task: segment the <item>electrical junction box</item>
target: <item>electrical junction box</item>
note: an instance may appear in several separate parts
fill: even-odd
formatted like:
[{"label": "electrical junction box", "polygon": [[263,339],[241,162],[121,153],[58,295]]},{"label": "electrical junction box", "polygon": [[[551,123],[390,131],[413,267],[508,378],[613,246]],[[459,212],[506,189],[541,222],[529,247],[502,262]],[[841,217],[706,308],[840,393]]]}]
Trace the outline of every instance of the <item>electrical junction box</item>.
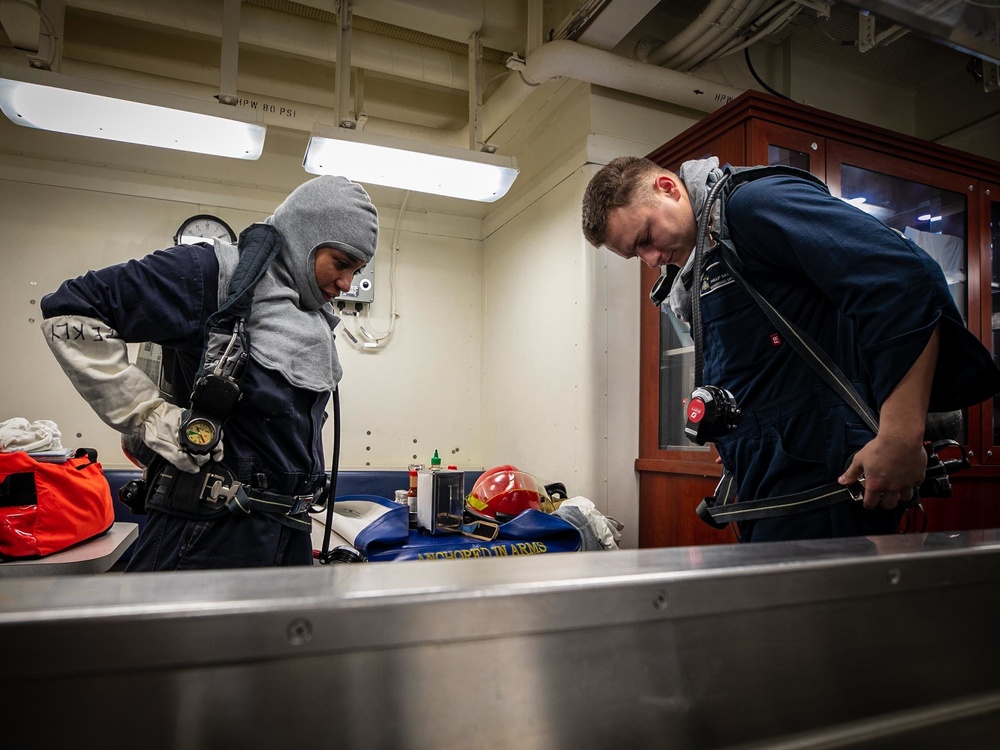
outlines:
[{"label": "electrical junction box", "polygon": [[372,303],[374,299],[374,269],[371,262],[362,268],[360,273],[353,278],[350,291],[340,295],[334,298],[335,301],[340,302],[365,304]]}]

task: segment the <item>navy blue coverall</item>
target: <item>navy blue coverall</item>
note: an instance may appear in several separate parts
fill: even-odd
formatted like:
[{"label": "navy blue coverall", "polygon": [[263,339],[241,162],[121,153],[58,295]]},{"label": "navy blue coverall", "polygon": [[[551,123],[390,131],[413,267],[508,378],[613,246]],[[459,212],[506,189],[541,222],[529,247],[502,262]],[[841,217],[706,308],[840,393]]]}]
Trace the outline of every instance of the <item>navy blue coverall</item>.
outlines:
[{"label": "navy blue coverall", "polygon": [[[82,315],[102,320],[126,342],[154,341],[177,352],[172,381],[175,402],[185,407],[202,357],[204,324],[219,305],[219,264],[213,248],[206,244],[174,247],[72,279],[41,300],[43,316]],[[322,429],[330,394],[293,387],[278,373],[258,365],[250,358],[243,387],[243,397],[223,428],[224,463],[240,482],[288,495],[312,494],[326,480],[322,449]],[[148,506],[148,518],[128,571],[197,569],[312,564],[311,532],[282,525],[273,515],[257,513],[237,516],[227,512],[213,519],[184,519]]]},{"label": "navy blue coverall", "polygon": [[[964,326],[939,266],[920,248],[873,217],[831,195],[823,186],[797,177],[781,175],[752,180],[736,188],[726,204],[729,231],[739,257],[745,264],[744,277],[786,318],[808,334],[834,359],[875,413],[923,351],[937,325],[940,330],[940,352],[930,400],[930,411],[949,411],[980,402],[1000,390],[1000,374],[987,351]],[[730,390],[743,411],[739,427],[715,443],[723,464],[737,479],[737,498],[758,499],[791,494],[836,481],[854,453],[874,437],[860,419],[780,336],[754,301],[730,275],[714,249],[706,253],[701,296],[704,344],[703,382]],[[899,524],[899,510],[864,510],[861,503],[839,505],[776,519],[762,519],[741,524],[741,537],[747,541],[843,536],[893,532]]]}]

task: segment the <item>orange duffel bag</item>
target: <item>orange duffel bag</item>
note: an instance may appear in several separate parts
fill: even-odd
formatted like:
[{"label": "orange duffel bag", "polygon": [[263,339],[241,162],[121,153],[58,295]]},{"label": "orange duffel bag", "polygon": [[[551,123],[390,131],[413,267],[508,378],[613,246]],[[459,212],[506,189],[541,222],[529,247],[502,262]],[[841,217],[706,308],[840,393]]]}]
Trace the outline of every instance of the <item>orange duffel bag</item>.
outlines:
[{"label": "orange duffel bag", "polygon": [[106,533],[114,523],[114,513],[109,485],[93,449],[80,448],[64,462],[37,461],[24,451],[0,453],[0,558],[26,558],[46,556]]}]

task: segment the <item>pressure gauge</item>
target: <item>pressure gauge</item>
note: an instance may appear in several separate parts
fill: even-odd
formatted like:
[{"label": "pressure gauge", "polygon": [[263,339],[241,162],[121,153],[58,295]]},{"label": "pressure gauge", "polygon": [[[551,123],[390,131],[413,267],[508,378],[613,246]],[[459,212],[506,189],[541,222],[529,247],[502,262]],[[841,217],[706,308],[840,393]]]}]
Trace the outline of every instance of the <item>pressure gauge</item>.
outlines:
[{"label": "pressure gauge", "polygon": [[181,224],[174,237],[174,244],[191,243],[207,239],[218,239],[231,243],[235,243],[237,238],[230,226],[223,220],[215,216],[207,214],[198,214],[187,219]]},{"label": "pressure gauge", "polygon": [[183,420],[180,430],[181,445],[190,453],[196,455],[207,454],[218,444],[221,434],[221,428],[215,421],[203,416],[188,416]]}]

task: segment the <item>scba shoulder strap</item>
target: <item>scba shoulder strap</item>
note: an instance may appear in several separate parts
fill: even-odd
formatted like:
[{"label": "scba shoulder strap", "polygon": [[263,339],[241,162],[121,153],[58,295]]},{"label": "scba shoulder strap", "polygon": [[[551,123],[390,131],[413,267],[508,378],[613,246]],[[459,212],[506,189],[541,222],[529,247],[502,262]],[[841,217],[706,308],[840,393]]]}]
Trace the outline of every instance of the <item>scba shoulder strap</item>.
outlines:
[{"label": "scba shoulder strap", "polygon": [[238,240],[239,260],[228,286],[227,300],[206,320],[202,364],[195,378],[187,411],[180,427],[179,442],[186,451],[196,455],[209,453],[220,443],[222,426],[239,401],[249,353],[249,342],[245,322],[251,311],[255,288],[281,247],[281,235],[269,224],[253,224],[242,232]]},{"label": "scba shoulder strap", "polygon": [[[807,171],[783,165],[752,167],[732,167],[727,165],[711,187],[710,198],[719,200],[719,222],[711,234],[720,250],[722,259],[734,278],[753,299],[765,315],[799,355],[809,364],[825,383],[847,403],[873,432],[878,432],[878,419],[829,355],[793,323],[782,316],[743,276],[744,264],[739,257],[730,235],[726,214],[726,204],[734,192],[749,182],[766,177],[782,175],[808,180],[828,191],[826,184]],[[859,486],[844,487],[835,483],[780,497],[736,501],[733,477],[726,470],[714,494],[701,502],[696,511],[700,518],[715,528],[723,528],[731,521],[746,521],[795,514],[847,501],[857,501],[860,496]],[[695,333],[696,346],[701,346],[701,317],[698,313],[692,323],[700,328]],[[695,288],[700,288],[700,265],[696,270]],[[706,221],[711,215],[712,206],[708,205],[705,210]],[[700,351],[695,354],[700,365]],[[700,305],[700,300],[696,300],[696,310]]]},{"label": "scba shoulder strap", "polygon": [[206,328],[215,325],[227,318],[239,317],[245,319],[249,317],[252,305],[255,288],[281,248],[282,240],[277,230],[270,224],[256,223],[243,230],[238,238],[239,261],[228,284],[227,299],[213,315],[209,317]]},{"label": "scba shoulder strap", "polygon": [[[223,425],[239,401],[249,353],[249,335],[244,324],[251,312],[255,288],[280,250],[282,239],[275,228],[267,224],[255,224],[242,231],[238,241],[239,259],[228,284],[226,299],[205,323],[202,363],[196,376],[180,431],[179,442],[192,453],[208,454],[219,442]],[[135,513],[143,512],[148,493],[158,497],[157,506],[183,516],[203,517],[227,508],[232,512],[248,513],[252,509],[264,512],[278,512],[291,526],[301,526],[304,522],[298,517],[317,497],[292,497],[244,487],[219,464],[210,461],[197,476],[176,471],[143,444],[139,438],[123,439],[123,450],[144,464],[148,478],[127,483],[120,493],[120,499]]]},{"label": "scba shoulder strap", "polygon": [[783,165],[776,165],[741,167],[726,166],[721,170],[724,183],[718,198],[720,207],[719,225],[712,234],[716,242],[730,249],[733,261],[737,264],[737,270],[742,270],[742,263],[739,259],[730,236],[726,214],[726,205],[729,199],[738,188],[750,182],[767,177],[780,176],[794,177],[812,182],[828,192],[828,187],[824,182],[810,172],[799,168]]},{"label": "scba shoulder strap", "polygon": [[[713,235],[721,250],[721,257],[739,284],[743,287],[789,344],[814,370],[824,382],[850,406],[872,432],[878,433],[878,417],[861,397],[829,355],[805,333],[784,317],[756,290],[742,274],[744,268],[729,234],[725,213],[725,203],[736,189],[752,180],[768,176],[783,174],[809,180],[828,190],[826,184],[807,171],[785,166],[731,168],[727,166],[723,171],[724,184],[719,188],[720,222]],[[858,484],[847,487],[832,483],[793,494],[768,498],[736,501],[734,479],[725,469],[722,478],[714,494],[702,500],[696,511],[701,520],[716,528],[723,528],[730,522],[785,516],[817,509],[841,502],[859,502],[863,497],[863,488]],[[969,466],[968,460],[963,455],[960,459],[943,461],[936,455],[940,448],[959,445],[955,440],[939,439],[924,445],[928,455],[928,466],[924,481],[917,489],[912,500],[903,507],[918,504],[921,497],[951,497],[951,486],[947,476]]]},{"label": "scba shoulder strap", "polygon": [[823,381],[841,397],[858,415],[869,429],[878,433],[878,419],[865,401],[861,398],[840,369],[824,350],[792,322],[787,319],[762,296],[742,274],[744,266],[731,239],[726,214],[726,202],[740,186],[757,179],[779,175],[785,175],[807,180],[821,186],[823,190],[828,191],[827,185],[806,170],[782,165],[755,167],[732,167],[727,165],[723,172],[725,182],[721,188],[719,224],[713,233],[723,260],[737,282],[744,288],[770,321],[801,357],[810,365]]},{"label": "scba shoulder strap", "polygon": [[[239,352],[249,352],[247,330],[236,331],[237,321],[249,319],[256,286],[280,249],[282,240],[276,229],[269,224],[253,224],[240,234],[237,244],[238,259],[228,281],[226,299],[207,321],[203,333],[205,344],[201,363],[191,391],[197,391],[199,382],[225,361],[219,374],[223,376],[215,390],[205,381],[196,400],[205,404],[203,410],[220,424],[229,416],[235,401],[227,408],[219,404],[232,399],[238,400],[238,388],[229,387],[231,382],[241,385],[242,379],[232,366],[240,361]],[[175,392],[171,378],[173,373],[174,351],[153,342],[140,343],[135,364],[158,385],[162,398],[180,406],[191,406],[182,402],[184,394]],[[122,451],[141,468],[151,467],[158,456],[137,435],[122,435]],[[191,436],[204,442],[216,431],[212,425],[194,424]],[[229,349],[230,341],[235,348]]]}]

